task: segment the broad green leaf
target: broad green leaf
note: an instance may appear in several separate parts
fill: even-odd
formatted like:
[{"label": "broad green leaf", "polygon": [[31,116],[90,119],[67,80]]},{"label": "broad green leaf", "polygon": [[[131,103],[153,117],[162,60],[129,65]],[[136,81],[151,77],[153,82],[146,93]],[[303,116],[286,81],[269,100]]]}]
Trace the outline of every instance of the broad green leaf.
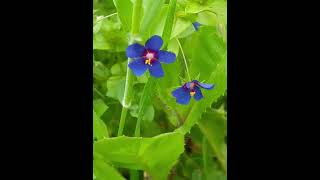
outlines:
[{"label": "broad green leaf", "polygon": [[109,78],[107,82],[107,88],[108,90],[106,95],[115,99],[119,100],[119,102],[122,102],[124,92],[125,84],[125,76],[113,76]]},{"label": "broad green leaf", "polygon": [[127,35],[121,28],[121,24],[115,20],[117,19],[113,17],[114,18],[110,18],[104,19],[98,22],[99,25],[95,25],[100,27],[99,28],[95,27],[95,30],[93,36],[93,47],[94,49],[105,50],[113,50],[117,52],[121,52],[124,51],[127,46]]},{"label": "broad green leaf", "polygon": [[93,107],[98,117],[100,118],[104,112],[108,109],[108,106],[104,104],[106,103],[103,102],[103,100],[99,99],[95,100],[93,102]]},{"label": "broad green leaf", "polygon": [[201,4],[197,2],[191,2],[187,3],[185,11],[187,12],[185,13],[198,13],[204,10],[209,9],[209,5],[207,4]]},{"label": "broad green leaf", "polygon": [[143,0],[143,5],[144,13],[141,23],[140,31],[143,33],[143,32],[147,32],[149,29],[153,29],[155,25],[159,23],[157,19],[160,17],[162,8],[161,8],[164,3],[164,0]]},{"label": "broad green leaf", "polygon": [[176,130],[185,133],[189,132],[193,125],[200,119],[201,115],[205,110],[208,107],[214,102],[221,96],[225,93],[227,86],[226,81],[227,77],[226,68],[226,45],[223,41],[217,34],[216,29],[211,27],[202,27],[195,35],[194,39],[191,42],[190,46],[194,46],[198,48],[193,48],[192,57],[190,68],[191,77],[195,77],[200,71],[200,79],[205,81],[207,83],[216,84],[213,90],[207,90],[203,89],[202,91],[204,98],[199,101],[190,104],[191,108],[188,114],[184,125]]},{"label": "broad green leaf", "polygon": [[104,180],[108,179],[113,180],[125,180],[125,178],[120,175],[119,172],[108,164],[106,163],[102,160],[98,158],[95,158],[93,161],[93,165],[94,179],[99,180]]},{"label": "broad green leaf", "polygon": [[226,118],[223,113],[217,110],[209,110],[203,114],[201,120],[199,120],[198,125],[203,134],[205,135],[210,145],[218,160],[222,167],[222,168],[226,173],[226,166],[227,150],[226,146],[225,139],[227,128],[227,124]]},{"label": "broad green leaf", "polygon": [[95,80],[104,81],[109,77],[110,73],[109,74],[109,69],[104,66],[104,64],[98,61],[93,61],[93,66],[94,70],[93,73],[93,78],[94,76]]},{"label": "broad green leaf", "polygon": [[127,32],[129,32],[131,28],[132,14],[133,5],[131,1],[129,0],[113,0],[115,6],[117,10],[118,15],[123,26]]},{"label": "broad green leaf", "polygon": [[173,31],[171,35],[171,39],[178,36],[179,35],[186,30],[187,30],[188,27],[192,26],[192,22],[189,21],[183,18],[177,18],[177,19],[173,28]]},{"label": "broad green leaf", "polygon": [[98,141],[94,144],[94,151],[97,153],[107,161],[111,162],[117,166],[127,168],[139,170],[145,170],[149,174],[150,174],[153,180],[163,180],[167,179],[168,174],[170,170],[177,161],[180,155],[184,150],[184,137],[182,134],[175,132],[171,133],[167,133],[156,136],[151,138],[133,137],[127,137],[123,136],[112,138],[103,139]]},{"label": "broad green leaf", "polygon": [[105,124],[100,118],[100,115],[99,117],[94,109],[93,112],[93,130],[94,136],[97,140],[109,137],[106,125]]},{"label": "broad green leaf", "polygon": [[168,5],[163,5],[161,8],[160,15],[154,19],[155,24],[153,24],[152,28],[148,28],[147,31],[141,33],[147,34],[145,33],[148,32],[147,38],[146,39],[153,35],[160,35],[160,37],[163,33],[163,31],[167,15],[168,11]]}]

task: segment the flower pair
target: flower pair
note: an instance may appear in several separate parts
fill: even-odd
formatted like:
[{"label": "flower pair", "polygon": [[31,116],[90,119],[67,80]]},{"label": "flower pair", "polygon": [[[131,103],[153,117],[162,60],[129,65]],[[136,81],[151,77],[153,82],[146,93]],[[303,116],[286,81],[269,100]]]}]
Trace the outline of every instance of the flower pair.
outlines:
[{"label": "flower pair", "polygon": [[[176,60],[176,55],[173,53],[168,51],[160,50],[163,44],[163,39],[159,36],[155,35],[146,41],[145,46],[143,46],[137,43],[132,44],[127,47],[126,52],[127,57],[134,59],[127,65],[133,72],[137,76],[144,74],[147,69],[148,69],[151,76],[157,77],[163,77],[164,73],[160,62],[167,64],[172,63]],[[172,95],[176,98],[176,102],[180,104],[188,104],[192,96],[198,101],[203,98],[202,92],[201,92],[200,88],[208,89],[212,89],[215,85],[201,83],[197,80],[193,80],[193,81],[185,83],[184,85],[172,91]]]}]

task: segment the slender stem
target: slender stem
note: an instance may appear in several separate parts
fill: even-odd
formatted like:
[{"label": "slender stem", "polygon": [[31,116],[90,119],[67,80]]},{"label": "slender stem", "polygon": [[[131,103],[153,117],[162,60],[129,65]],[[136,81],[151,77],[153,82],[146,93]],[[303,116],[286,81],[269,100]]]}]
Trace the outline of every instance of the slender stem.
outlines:
[{"label": "slender stem", "polygon": [[185,63],[186,70],[188,77],[189,81],[191,81],[191,78],[189,72],[187,63],[185,55],[182,47],[179,40],[178,39],[177,37],[176,39],[177,41],[179,46],[184,60],[184,65]]},{"label": "slender stem", "polygon": [[204,171],[205,178],[206,180],[206,177],[208,173],[208,161],[207,163],[208,155],[207,140],[205,136],[203,136],[202,145],[203,162]]},{"label": "slender stem", "polygon": [[[121,136],[123,132],[124,127],[128,109],[130,107],[131,101],[133,94],[133,90],[134,76],[130,69],[127,67],[126,79],[125,86],[124,95],[122,103],[123,108],[122,109],[119,126],[118,132],[118,136]],[[129,41],[129,45],[130,44],[134,43],[135,39],[134,36],[138,34],[139,34],[140,24],[140,17],[142,10],[142,0],[136,0],[134,4],[133,11],[132,22],[131,37]],[[130,62],[130,58],[128,58],[128,65]]]},{"label": "slender stem", "polygon": [[117,14],[117,12],[115,13],[113,13],[109,15],[102,17],[98,19],[97,20],[98,23],[100,21],[106,19],[112,16]]},{"label": "slender stem", "polygon": [[119,122],[118,136],[121,136],[123,133],[124,126],[125,122],[125,120],[127,113],[128,109],[124,107],[123,107],[121,112],[120,123]]},{"label": "slender stem", "polygon": [[165,48],[167,45],[170,39],[173,27],[174,17],[175,11],[177,0],[170,0],[168,10],[167,16],[164,28],[162,35],[163,41],[164,39],[164,43],[163,47]]}]

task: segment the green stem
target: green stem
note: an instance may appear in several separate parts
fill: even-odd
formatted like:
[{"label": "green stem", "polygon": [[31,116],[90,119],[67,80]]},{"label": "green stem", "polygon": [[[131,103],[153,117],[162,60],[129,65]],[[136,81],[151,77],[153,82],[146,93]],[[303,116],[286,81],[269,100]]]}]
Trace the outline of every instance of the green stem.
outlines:
[{"label": "green stem", "polygon": [[[118,136],[121,136],[123,132],[124,127],[128,109],[130,107],[131,101],[133,94],[133,90],[134,76],[130,69],[127,67],[126,79],[125,86],[124,95],[122,103],[123,108],[122,109],[119,126],[118,132]],[[142,0],[136,0],[134,4],[133,10],[132,23],[131,36],[129,41],[129,45],[135,42],[135,36],[140,33],[139,32],[140,26],[140,21],[141,17],[140,17],[142,10]],[[128,64],[131,62],[130,58],[128,58]]]},{"label": "green stem", "polygon": [[176,38],[177,41],[179,46],[184,60],[184,65],[185,63],[186,70],[188,77],[189,81],[191,81],[191,78],[189,72],[187,63],[185,55],[182,47],[179,40]]},{"label": "green stem", "polygon": [[102,17],[98,19],[97,18],[97,22],[98,22],[105,19],[117,14],[118,13],[112,13],[112,14]]},{"label": "green stem", "polygon": [[138,117],[135,129],[135,137],[140,137],[140,130],[141,120],[143,117],[144,113],[146,109],[146,105],[148,100],[150,100],[149,94],[152,89],[156,84],[156,79],[152,77],[149,77],[147,82],[144,87],[139,103],[139,106]]},{"label": "green stem", "polygon": [[163,45],[164,49],[167,45],[170,39],[174,22],[174,17],[176,5],[177,0],[170,0],[168,10],[167,16],[163,32],[162,37],[164,41],[164,47]]},{"label": "green stem", "polygon": [[127,113],[128,109],[124,107],[123,106],[121,113],[120,121],[119,125],[118,134],[117,136],[121,136],[123,133],[124,126],[125,122],[125,120]]},{"label": "green stem", "polygon": [[203,136],[202,145],[203,162],[204,172],[205,180],[208,172],[208,161],[207,163],[208,157],[208,153],[207,140],[205,136]]}]

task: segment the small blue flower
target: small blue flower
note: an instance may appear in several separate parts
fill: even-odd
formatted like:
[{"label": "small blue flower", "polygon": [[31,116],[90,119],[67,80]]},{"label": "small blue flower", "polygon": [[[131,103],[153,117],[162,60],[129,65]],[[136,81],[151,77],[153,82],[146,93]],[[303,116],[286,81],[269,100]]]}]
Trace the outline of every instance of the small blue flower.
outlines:
[{"label": "small blue flower", "polygon": [[192,23],[196,31],[198,31],[199,27],[200,26],[202,25],[198,22],[193,22],[195,23]]},{"label": "small blue flower", "polygon": [[180,104],[187,104],[189,103],[192,96],[194,97],[194,99],[198,101],[203,98],[202,92],[201,92],[200,88],[208,89],[209,90],[214,88],[214,85],[212,84],[208,84],[200,83],[199,81],[195,80],[193,80],[193,81],[185,83],[184,85],[172,91],[172,95],[176,98],[176,102]]},{"label": "small blue flower", "polygon": [[128,58],[133,58],[133,59],[128,65],[135,75],[138,76],[142,75],[148,68],[151,75],[155,77],[160,77],[164,76],[164,74],[161,63],[160,62],[168,64],[174,62],[176,58],[176,56],[174,53],[166,51],[160,49],[163,44],[163,39],[159,36],[155,35],[146,41],[145,46],[143,46],[137,43],[132,44],[128,46],[126,50],[126,54]]}]

